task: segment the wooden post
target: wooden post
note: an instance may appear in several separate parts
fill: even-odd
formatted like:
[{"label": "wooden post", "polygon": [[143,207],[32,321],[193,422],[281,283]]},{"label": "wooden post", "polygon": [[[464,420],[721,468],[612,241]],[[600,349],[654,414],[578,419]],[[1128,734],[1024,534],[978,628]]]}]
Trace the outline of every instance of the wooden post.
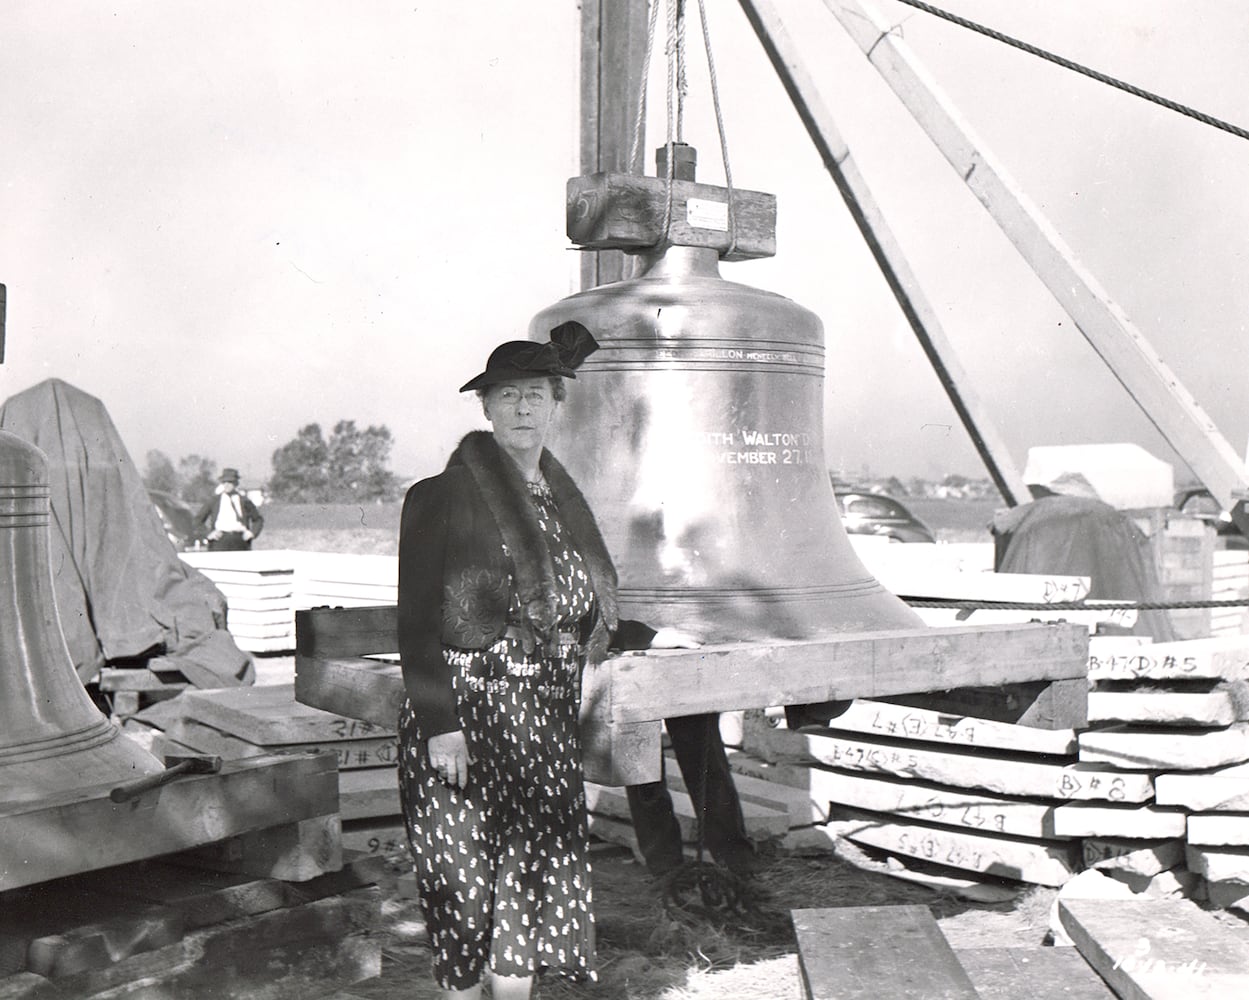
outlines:
[{"label": "wooden post", "polygon": [[1031,500],[1030,494],[989,416],[970,387],[970,381],[940,323],[850,153],[813,79],[804,69],[775,5],[757,0],[742,0],[741,4],[831,176],[962,423],[1002,497],[1011,507]]},{"label": "wooden post", "polygon": [[1243,529],[1249,529],[1244,499],[1249,493],[1249,473],[1235,451],[1137,328],[1084,267],[1046,219],[967,124],[891,24],[878,11],[860,0],[824,0],[825,4],[1044,283],[1075,322],[1080,331],[1152,423]]},{"label": "wooden post", "polygon": [[[647,31],[648,3],[634,0],[583,0],[581,7],[581,56],[580,101],[581,110],[580,173],[584,175],[610,171],[627,172],[632,168],[628,162],[637,107]],[[580,288],[585,290],[624,278],[625,258],[620,250],[587,251],[582,254]]]}]

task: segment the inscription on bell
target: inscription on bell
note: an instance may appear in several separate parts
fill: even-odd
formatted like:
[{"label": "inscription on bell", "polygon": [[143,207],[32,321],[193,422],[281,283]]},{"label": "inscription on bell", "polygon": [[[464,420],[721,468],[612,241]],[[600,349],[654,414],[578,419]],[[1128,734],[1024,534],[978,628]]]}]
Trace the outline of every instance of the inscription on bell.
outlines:
[{"label": "inscription on bell", "polygon": [[762,350],[743,348],[658,348],[652,353],[657,360],[672,361],[683,360],[740,361],[762,363],[800,364],[809,363],[809,359],[795,352]]},{"label": "inscription on bell", "polygon": [[703,451],[704,457],[719,464],[740,465],[796,466],[819,462],[820,458],[809,433],[798,431],[763,431],[747,428],[741,428],[736,431],[713,431],[696,434],[696,440],[711,447]]}]

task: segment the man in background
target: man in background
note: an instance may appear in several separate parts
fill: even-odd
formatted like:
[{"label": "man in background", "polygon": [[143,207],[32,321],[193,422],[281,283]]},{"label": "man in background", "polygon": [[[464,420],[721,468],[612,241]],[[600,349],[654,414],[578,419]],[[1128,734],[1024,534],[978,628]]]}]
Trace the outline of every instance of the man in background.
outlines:
[{"label": "man in background", "polygon": [[196,517],[195,522],[197,528],[207,530],[206,537],[210,551],[226,551],[249,550],[253,539],[257,537],[263,528],[263,518],[251,500],[238,491],[239,472],[232,468],[225,468],[221,473],[214,497],[201,508]]}]

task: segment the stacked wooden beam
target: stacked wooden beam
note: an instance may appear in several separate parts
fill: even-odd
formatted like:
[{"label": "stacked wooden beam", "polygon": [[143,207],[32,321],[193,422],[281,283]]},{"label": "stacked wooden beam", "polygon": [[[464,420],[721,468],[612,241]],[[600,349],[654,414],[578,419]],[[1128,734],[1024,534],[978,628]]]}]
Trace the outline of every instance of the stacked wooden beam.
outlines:
[{"label": "stacked wooden beam", "polygon": [[228,609],[227,627],[239,648],[251,652],[276,652],[294,648],[293,600],[297,554],[286,550],[258,550],[233,552],[191,551],[180,553],[181,559],[205,575],[225,597]]},{"label": "stacked wooden beam", "polygon": [[295,884],[272,875],[216,871],[208,854],[193,852],[119,866],[0,893],[0,996],[14,1000],[82,1000],[138,996],[229,996],[295,1000],[378,976],[381,972],[381,942],[375,931],[380,921],[379,862],[358,859]]},{"label": "stacked wooden beam", "polygon": [[301,552],[297,562],[294,607],[298,609],[326,606],[333,607],[358,607],[395,604],[397,600],[398,565],[396,556]]},{"label": "stacked wooden beam", "polygon": [[[1105,770],[1078,766],[1075,729],[1048,730],[952,715],[882,702],[855,701],[825,729],[794,732],[773,724],[762,713],[748,713],[742,747],[753,757],[771,764],[770,777],[803,789],[831,818],[824,828],[830,840],[841,835],[868,847],[962,871],[1052,886],[1063,884],[1080,866],[1078,837],[1063,830],[1063,815],[1120,801],[1141,803],[1153,795],[1149,780],[1122,780]],[[735,756],[734,767],[751,766]]]},{"label": "stacked wooden beam", "polygon": [[775,713],[745,713],[741,743],[743,751],[732,756],[734,770],[799,789],[813,801],[815,819],[806,830],[793,825],[783,842],[793,847],[843,837],[894,856],[934,863],[950,870],[1059,887],[1082,867],[1100,868],[1141,890],[1205,894],[1219,905],[1249,906],[1249,726],[1245,722],[1244,678],[1249,677],[1249,636],[1153,644],[1137,638],[1094,639],[1091,645],[1089,713],[1095,725],[1048,730],[882,702],[854,701],[824,729],[786,730]]},{"label": "stacked wooden beam", "polygon": [[338,770],[338,814],[343,848],[381,856],[405,849],[396,778],[397,749],[394,730],[314,708],[296,701],[292,683],[213,690],[188,691],[178,701],[178,715],[167,721],[165,731],[153,745],[156,750],[169,753],[187,749],[235,760],[265,754],[315,751],[332,756]]},{"label": "stacked wooden beam", "polygon": [[[1217,601],[1243,601],[1249,598],[1249,549],[1216,549],[1212,556],[1212,586],[1211,599]],[[1236,635],[1249,633],[1249,608],[1245,605],[1211,609],[1210,635]]]},{"label": "stacked wooden beam", "polygon": [[237,552],[192,551],[181,553],[182,559],[208,577],[224,595],[229,609],[227,627],[240,649],[261,653],[284,652],[295,649],[294,611],[315,607],[358,607],[395,604],[397,597],[397,558],[392,556],[325,553],[295,550],[253,550]]},{"label": "stacked wooden beam", "polygon": [[1249,636],[1225,636],[1163,644],[1147,643],[1132,647],[1103,641],[1090,644],[1090,714],[1100,725],[1080,736],[1080,759],[1093,765],[1114,767],[1126,774],[1149,774],[1155,783],[1155,807],[1184,818],[1184,828],[1157,845],[1157,851],[1203,883],[1200,890],[1220,906],[1249,905],[1249,782],[1237,789],[1239,779],[1249,768],[1249,701],[1245,690],[1249,674]]}]

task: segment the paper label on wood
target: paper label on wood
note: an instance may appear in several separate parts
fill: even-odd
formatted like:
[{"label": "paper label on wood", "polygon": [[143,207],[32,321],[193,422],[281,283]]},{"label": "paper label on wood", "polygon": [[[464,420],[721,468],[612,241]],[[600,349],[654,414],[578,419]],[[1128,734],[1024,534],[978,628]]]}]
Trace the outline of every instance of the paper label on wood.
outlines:
[{"label": "paper label on wood", "polygon": [[728,207],[726,203],[719,202],[706,199],[690,198],[687,203],[687,221],[692,227],[715,230],[724,232],[728,231]]}]

